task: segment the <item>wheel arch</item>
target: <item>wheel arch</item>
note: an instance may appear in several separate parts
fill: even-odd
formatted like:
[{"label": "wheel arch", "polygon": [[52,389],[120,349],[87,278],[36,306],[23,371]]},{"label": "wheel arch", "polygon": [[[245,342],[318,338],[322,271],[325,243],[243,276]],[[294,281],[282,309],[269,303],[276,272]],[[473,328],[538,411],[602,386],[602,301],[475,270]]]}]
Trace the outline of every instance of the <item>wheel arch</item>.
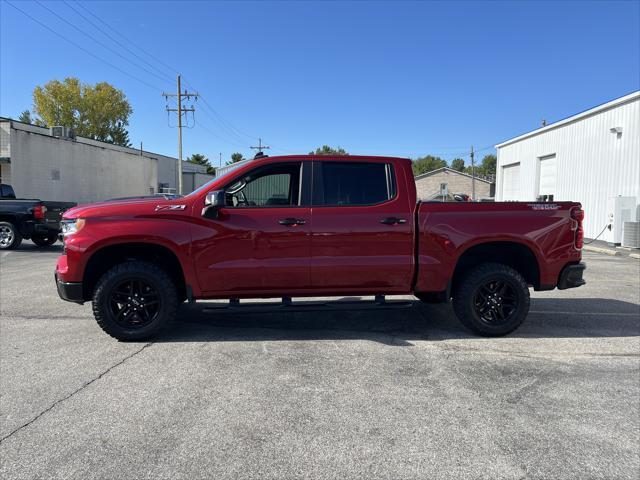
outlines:
[{"label": "wheel arch", "polygon": [[181,301],[187,298],[187,288],[184,269],[177,255],[170,248],[157,243],[141,242],[131,241],[133,242],[120,243],[105,245],[93,251],[84,268],[83,279],[83,298],[87,300],[91,299],[92,293],[98,281],[103,274],[114,266],[130,260],[147,261],[157,265],[169,274],[178,289],[178,297]]},{"label": "wheel arch", "polygon": [[523,276],[527,283],[536,289],[540,288],[540,269],[537,257],[532,249],[524,243],[513,241],[489,241],[475,244],[464,250],[457,260],[449,287],[449,293],[454,291],[469,270],[483,263],[494,262],[509,266],[517,271]]}]

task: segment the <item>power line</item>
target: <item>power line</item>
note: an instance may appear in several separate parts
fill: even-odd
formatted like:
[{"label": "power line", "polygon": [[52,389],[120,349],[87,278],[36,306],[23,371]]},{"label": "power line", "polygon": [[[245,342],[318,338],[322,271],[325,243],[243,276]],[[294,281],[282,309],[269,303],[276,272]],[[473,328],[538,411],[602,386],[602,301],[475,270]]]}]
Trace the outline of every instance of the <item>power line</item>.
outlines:
[{"label": "power line", "polygon": [[[211,106],[204,96],[201,96],[200,98],[206,108],[210,111],[212,115],[211,116],[207,110],[204,111],[210,116],[210,118],[214,121],[220,125],[229,135],[240,142],[244,142],[248,139],[255,140],[256,137],[248,134],[239,129],[232,124],[228,121],[215,109]],[[187,80],[185,80],[185,83],[193,88]]]},{"label": "power line", "polygon": [[99,31],[105,36],[114,42],[118,45],[126,50],[132,55],[139,60],[143,62],[150,67],[160,73],[164,79],[171,79],[171,83],[174,81],[163,71],[140,56],[116,38],[111,35],[98,25],[73,6],[70,2],[63,0],[63,2],[83,19]]},{"label": "power line", "polygon": [[107,45],[81,29],[77,26],[46,6],[38,0],[34,1],[43,8],[59,19],[98,44],[136,67],[161,80],[169,83],[173,83],[166,78],[159,75],[133,61],[126,57],[116,50]]},{"label": "power line", "polygon": [[33,21],[70,44],[81,50],[95,59],[111,67],[125,75],[153,89],[161,91],[162,88],[151,84],[144,80],[132,74],[112,63],[100,57],[89,50],[77,44],[77,43],[61,34],[44,23],[24,11],[7,0],[3,1],[5,3],[21,13]]},{"label": "power line", "polygon": [[[179,73],[173,67],[168,65],[160,59],[155,56],[148,51],[139,46],[137,43],[132,41],[123,34],[117,30],[108,23],[96,15],[92,12],[84,5],[80,2],[75,2],[77,6],[84,10],[88,14],[111,30],[113,32],[124,40],[135,46],[138,50],[142,52],[170,71],[173,76]],[[158,71],[162,70],[156,68]]]}]

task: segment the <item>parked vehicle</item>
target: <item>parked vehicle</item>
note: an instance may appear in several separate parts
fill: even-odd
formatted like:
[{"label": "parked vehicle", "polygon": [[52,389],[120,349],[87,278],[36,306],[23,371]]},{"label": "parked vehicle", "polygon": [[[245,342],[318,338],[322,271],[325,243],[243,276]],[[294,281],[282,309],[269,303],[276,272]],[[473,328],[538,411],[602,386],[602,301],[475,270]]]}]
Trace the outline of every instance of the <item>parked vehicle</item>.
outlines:
[{"label": "parked vehicle", "polygon": [[64,300],[80,303],[91,300],[96,321],[109,334],[124,341],[152,337],[174,317],[179,302],[201,299],[410,294],[426,302],[444,302],[452,298],[455,312],[464,325],[480,335],[504,335],[519,327],[529,310],[529,287],[539,290],[564,289],[583,285],[581,255],[583,239],[581,204],[574,202],[538,203],[418,203],[410,159],[349,156],[306,156],[262,158],[246,163],[181,198],[124,200],[78,207],[64,213],[63,230],[65,249],[57,263],[55,275],[59,294]]},{"label": "parked vehicle", "polygon": [[466,194],[460,193],[437,193],[428,198],[427,201],[432,202],[468,202],[472,201],[470,196]]},{"label": "parked vehicle", "polygon": [[57,240],[60,228],[60,220],[64,211],[77,205],[76,203],[68,202],[54,202],[35,199],[17,199],[13,189],[10,185],[0,184],[0,250],[5,250],[18,248],[23,239],[31,239],[37,246],[46,246],[54,244]]}]

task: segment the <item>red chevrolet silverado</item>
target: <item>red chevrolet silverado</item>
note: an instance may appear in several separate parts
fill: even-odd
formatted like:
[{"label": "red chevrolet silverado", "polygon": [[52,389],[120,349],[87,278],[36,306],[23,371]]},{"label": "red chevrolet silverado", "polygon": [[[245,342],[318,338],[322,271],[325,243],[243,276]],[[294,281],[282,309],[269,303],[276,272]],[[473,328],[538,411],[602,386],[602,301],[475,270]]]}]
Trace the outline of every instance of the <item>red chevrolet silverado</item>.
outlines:
[{"label": "red chevrolet silverado", "polygon": [[60,298],[79,303],[91,300],[96,321],[106,333],[124,341],[152,337],[174,318],[179,304],[185,300],[358,295],[412,294],[424,302],[452,302],[459,321],[479,335],[495,336],[510,333],[522,323],[529,310],[529,286],[536,290],[564,289],[584,285],[581,257],[583,209],[576,202],[522,203],[417,202],[411,161],[397,157],[303,156],[262,157],[246,163],[209,182],[185,197],[126,199],[76,207],[63,214],[64,250],[57,263],[55,277]]}]

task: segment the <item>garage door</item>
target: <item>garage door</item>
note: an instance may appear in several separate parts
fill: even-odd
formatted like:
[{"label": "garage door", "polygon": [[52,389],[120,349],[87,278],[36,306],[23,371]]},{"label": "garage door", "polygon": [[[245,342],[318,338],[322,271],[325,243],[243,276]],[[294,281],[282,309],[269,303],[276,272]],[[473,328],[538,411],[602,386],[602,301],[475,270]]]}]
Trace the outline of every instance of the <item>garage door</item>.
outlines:
[{"label": "garage door", "polygon": [[540,158],[539,179],[539,188],[538,195],[544,195],[548,196],[556,194],[556,183],[557,175],[556,158],[555,154],[549,156]]},{"label": "garage door", "polygon": [[520,162],[502,167],[502,200],[519,200],[520,194]]}]

